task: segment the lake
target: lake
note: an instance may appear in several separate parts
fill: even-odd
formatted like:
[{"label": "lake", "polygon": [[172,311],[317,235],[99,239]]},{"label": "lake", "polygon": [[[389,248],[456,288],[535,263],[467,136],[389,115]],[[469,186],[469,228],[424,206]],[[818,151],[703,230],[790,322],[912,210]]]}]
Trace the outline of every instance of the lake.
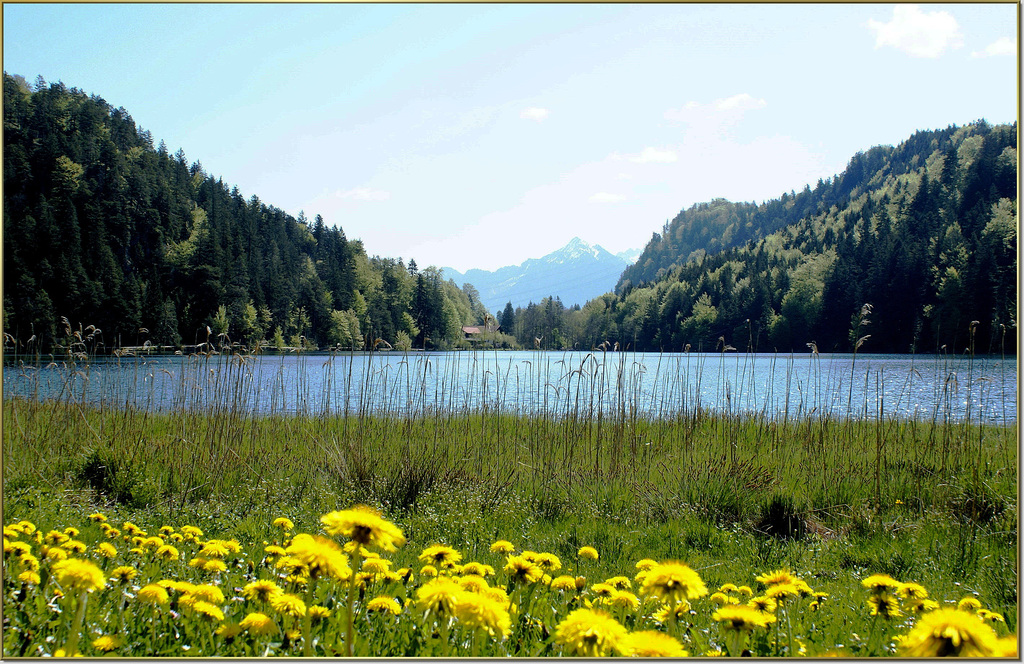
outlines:
[{"label": "lake", "polygon": [[392,352],[379,353],[300,354],[245,356],[202,356],[96,357],[83,364],[6,362],[3,380],[5,398],[67,399],[111,407],[131,407],[162,411],[176,408],[230,410],[256,414],[351,413],[401,416],[483,410],[562,417],[622,414],[650,418],[681,417],[702,410],[734,414],[756,414],[775,419],[796,419],[822,415],[874,419],[878,417],[946,421],[1017,422],[1017,358],[939,355],[801,354],[573,352],[532,351]]}]

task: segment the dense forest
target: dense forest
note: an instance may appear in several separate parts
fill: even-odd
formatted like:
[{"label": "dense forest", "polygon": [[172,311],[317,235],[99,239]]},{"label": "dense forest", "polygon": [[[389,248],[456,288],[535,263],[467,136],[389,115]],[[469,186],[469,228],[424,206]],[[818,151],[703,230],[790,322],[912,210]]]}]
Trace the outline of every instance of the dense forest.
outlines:
[{"label": "dense forest", "polygon": [[38,79],[32,87],[21,77],[4,74],[4,331],[16,342],[46,350],[89,339],[101,349],[149,343],[168,346],[266,342],[276,346],[364,348],[382,339],[386,346],[448,348],[462,340],[462,326],[482,322],[485,312],[474,289],[443,280],[439,268],[418,269],[414,261],[367,256],[360,241],[349,241],[340,226],[329,226],[321,217],[296,219],[252,195],[247,201],[237,189],[206,173],[199,161],[190,164],[181,150],[172,155],[121,108],[113,108],[100,97]]},{"label": "dense forest", "polygon": [[973,124],[917,133],[897,147],[876,147],[854,156],[843,174],[759,205],[718,200],[691,206],[654,234],[637,263],[625,271],[615,291],[568,309],[556,298],[486,313],[474,286],[445,281],[437,267],[418,269],[414,261],[367,256],[362,244],[319,216],[295,218],[230,186],[152,139],[124,110],[77,89],[4,75],[4,346],[47,350],[86,342],[105,349],[148,343],[176,347],[208,343],[331,348],[465,348],[461,326],[500,322],[501,329],[475,341],[499,346],[553,349],[738,350],[904,352],[1016,351],[1017,125]]},{"label": "dense forest", "polygon": [[639,350],[754,350],[851,352],[856,347],[869,352],[960,352],[969,347],[980,353],[1016,352],[1017,182],[1017,125],[990,126],[983,121],[965,126],[919,132],[897,147],[876,147],[854,156],[842,175],[759,205],[716,200],[687,208],[651,238],[639,260],[624,272],[615,292],[596,298],[580,309],[567,309],[551,298],[498,316],[502,326],[523,344],[567,344],[590,349],[606,341]]}]

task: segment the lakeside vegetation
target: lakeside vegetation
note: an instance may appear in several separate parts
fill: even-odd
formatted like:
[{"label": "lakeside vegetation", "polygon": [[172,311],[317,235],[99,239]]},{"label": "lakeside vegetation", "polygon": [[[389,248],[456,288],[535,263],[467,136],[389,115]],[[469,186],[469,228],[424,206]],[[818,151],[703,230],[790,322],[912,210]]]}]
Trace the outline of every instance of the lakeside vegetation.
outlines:
[{"label": "lakeside vegetation", "polygon": [[[894,637],[905,636],[924,618],[914,597],[900,598],[894,585],[881,616],[864,581],[879,573],[927,588],[930,611],[978,600],[988,621],[985,644],[1017,632],[1017,426],[990,426],[969,420],[928,422],[872,417],[857,420],[814,415],[791,420],[681,408],[671,417],[640,416],[628,407],[602,417],[529,416],[451,407],[382,416],[367,412],[260,416],[242,401],[238,371],[211,385],[225,393],[208,408],[155,412],[82,403],[72,392],[60,401],[5,400],[3,418],[5,525],[26,519],[44,532],[75,527],[86,548],[74,557],[95,561],[108,577],[86,608],[82,652],[101,654],[92,643],[134,615],[141,621],[114,650],[118,655],[302,654],[309,632],[314,655],[342,654],[351,641],[366,654],[421,656],[472,652],[490,656],[571,654],[574,646],[558,640],[559,627],[578,608],[605,609],[625,631],[667,633],[692,656],[736,651],[740,632],[723,630],[713,617],[721,604],[754,599],[720,586],[748,586],[759,597],[770,589],[755,577],[787,569],[810,588],[744,635],[743,647],[759,655],[899,655]],[[367,586],[355,602],[357,638],[347,639],[347,583],[318,580],[307,603],[331,611],[311,632],[285,610],[261,609],[273,625],[264,636],[235,629],[258,606],[238,593],[250,582],[270,580],[300,599],[310,588],[276,567],[265,547],[290,543],[273,521],[287,516],[297,533],[324,534],[319,516],[357,504],[372,505],[403,531],[407,545],[385,555],[392,571],[407,568],[408,578],[361,577]],[[493,567],[486,584],[506,592],[509,623],[484,636],[448,615],[439,621],[418,602],[433,578],[418,556],[433,544],[453,547],[463,558]],[[51,654],[71,637],[74,600],[57,598],[59,575],[38,544],[21,534],[51,579],[24,586],[13,554],[6,555],[5,616],[14,616],[5,653]],[[675,625],[655,616],[664,606],[640,590],[637,562],[683,560],[709,589]],[[218,586],[226,600],[216,605],[225,617],[204,621],[180,607],[188,587],[170,593],[187,619],[179,629],[186,641],[171,639],[165,608],[139,605],[136,599],[146,585],[166,579]],[[490,551],[496,540],[512,541],[515,555],[528,551],[556,555],[561,569],[546,569],[549,583],[514,581],[508,556]],[[165,543],[177,546],[178,558],[163,562],[139,542],[110,539],[88,515],[99,512],[122,531],[127,520],[153,536],[165,525]],[[210,540],[236,540],[240,549],[225,558],[226,570],[188,565]],[[369,602],[384,594],[410,600],[393,619],[372,613]],[[622,594],[616,605],[603,582],[625,575],[638,604]],[[198,542],[172,542],[187,524],[204,531]],[[132,566],[140,576],[122,583],[110,575],[117,566]],[[109,560],[97,553],[105,540],[118,551]],[[439,570],[441,576],[470,577],[457,566]],[[581,589],[553,580],[585,576]],[[601,553],[596,561],[578,554],[587,545]]]}]

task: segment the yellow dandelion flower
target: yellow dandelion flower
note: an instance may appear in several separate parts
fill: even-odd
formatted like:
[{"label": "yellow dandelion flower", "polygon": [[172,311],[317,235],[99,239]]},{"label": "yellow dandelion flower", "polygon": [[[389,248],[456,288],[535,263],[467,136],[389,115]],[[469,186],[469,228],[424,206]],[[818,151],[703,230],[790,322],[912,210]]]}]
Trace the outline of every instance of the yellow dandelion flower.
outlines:
[{"label": "yellow dandelion flower", "polygon": [[44,542],[50,545],[58,545],[71,539],[69,536],[62,532],[54,530],[50,530],[44,537]]},{"label": "yellow dandelion flower", "polygon": [[135,578],[138,574],[138,570],[130,566],[117,566],[111,572],[111,577],[122,584],[126,584]]},{"label": "yellow dandelion flower", "polygon": [[156,549],[155,554],[156,557],[165,561],[178,560],[180,556],[178,549],[171,545],[165,544]]},{"label": "yellow dandelion flower", "polygon": [[439,577],[428,582],[417,589],[418,607],[429,614],[442,618],[452,615],[457,597],[463,591],[462,586],[455,581],[447,577]]},{"label": "yellow dandelion flower", "polygon": [[242,596],[249,600],[264,603],[268,602],[276,595],[283,593],[283,591],[273,580],[259,580],[248,583],[242,590]]},{"label": "yellow dandelion flower", "polygon": [[776,617],[771,613],[761,611],[754,607],[747,605],[738,605],[730,604],[720,608],[712,615],[712,619],[719,623],[721,627],[727,631],[741,631],[750,632],[757,628],[765,628],[770,624],[776,622]]},{"label": "yellow dandelion flower", "polygon": [[600,610],[581,608],[573,611],[557,625],[555,632],[555,642],[561,645],[566,655],[595,658],[604,656],[618,648],[621,641],[627,634],[626,628],[609,615]]},{"label": "yellow dandelion flower", "polygon": [[778,604],[774,598],[767,596],[752,597],[748,602],[747,605],[756,609],[764,613],[774,613],[777,608]]},{"label": "yellow dandelion flower", "polygon": [[390,571],[390,567],[392,566],[392,562],[389,560],[378,558],[366,558],[362,564],[362,571],[375,574],[384,574]]},{"label": "yellow dandelion flower", "polygon": [[604,583],[610,585],[614,588],[620,590],[627,590],[632,588],[632,584],[628,578],[624,576],[615,576],[605,580]]},{"label": "yellow dandelion flower", "polygon": [[229,642],[245,631],[245,630],[239,623],[228,622],[220,625],[214,632],[217,636],[222,637]]},{"label": "yellow dandelion flower", "polygon": [[231,552],[223,541],[212,539],[207,541],[199,552],[199,557],[204,558],[212,558],[223,559]]},{"label": "yellow dandelion flower", "polygon": [[957,609],[966,612],[975,613],[982,608],[981,602],[976,597],[968,596],[963,598],[958,602]]},{"label": "yellow dandelion flower", "polygon": [[452,567],[462,559],[462,554],[452,547],[440,544],[437,544],[426,547],[418,557],[418,560],[425,563],[431,564],[440,569]]},{"label": "yellow dandelion flower", "polygon": [[1005,618],[1002,614],[985,609],[979,609],[977,613],[978,617],[987,622],[992,624],[1001,623],[1005,623]]},{"label": "yellow dandelion flower", "polygon": [[912,583],[907,583],[901,584],[898,590],[898,595],[903,598],[910,599],[924,599],[928,597],[928,591],[922,584]]},{"label": "yellow dandelion flower", "polygon": [[39,585],[41,580],[38,572],[30,570],[27,570],[20,573],[17,578],[24,584],[33,585]]},{"label": "yellow dandelion flower", "polygon": [[166,590],[156,583],[151,583],[141,588],[138,593],[137,598],[144,603],[153,604],[158,604],[163,605],[169,603],[169,596]]},{"label": "yellow dandelion flower", "polygon": [[274,565],[275,569],[281,570],[290,575],[306,575],[308,570],[305,564],[297,558],[287,555],[279,559]]},{"label": "yellow dandelion flower", "polygon": [[974,614],[954,609],[940,609],[923,614],[913,629],[905,636],[900,645],[900,652],[903,656],[932,658],[943,657],[992,657],[998,647],[998,639],[994,630]]},{"label": "yellow dandelion flower", "polygon": [[398,615],[402,613],[402,607],[400,603],[396,598],[389,596],[379,596],[374,598],[367,603],[367,610],[373,613],[389,613],[393,615]]},{"label": "yellow dandelion flower", "polygon": [[313,624],[317,624],[331,616],[331,610],[322,606],[315,605],[313,606],[309,606],[307,610],[307,614],[311,619]]},{"label": "yellow dandelion flower", "polygon": [[471,629],[480,630],[497,639],[503,639],[511,634],[511,618],[509,613],[502,604],[489,596],[468,592],[464,592],[459,594],[453,608],[455,618],[462,625]]},{"label": "yellow dandelion flower", "polygon": [[536,583],[542,579],[544,572],[540,567],[523,556],[509,556],[504,571],[508,573],[510,577],[521,583]]},{"label": "yellow dandelion flower", "polygon": [[16,524],[23,534],[29,535],[33,535],[36,531],[36,526],[30,521],[26,520],[22,520]]},{"label": "yellow dandelion flower", "polygon": [[107,542],[100,542],[96,547],[97,552],[101,555],[107,558],[113,558],[117,556],[117,549],[111,544]]},{"label": "yellow dandelion flower", "polygon": [[560,570],[562,566],[559,558],[555,554],[547,552],[543,552],[536,555],[534,562],[546,572],[551,572]]},{"label": "yellow dandelion flower", "polygon": [[55,562],[60,562],[68,559],[68,553],[64,550],[55,546],[45,549],[45,557],[49,560]]},{"label": "yellow dandelion flower", "polygon": [[599,555],[597,551],[594,547],[590,546],[582,546],[578,551],[578,556],[582,558],[587,558],[595,561],[599,559]]},{"label": "yellow dandelion flower", "polygon": [[217,559],[205,559],[200,567],[204,571],[212,573],[216,573],[225,572],[227,569],[227,565],[223,560]]},{"label": "yellow dandelion flower", "polygon": [[640,607],[640,599],[630,591],[615,589],[604,599],[605,606],[611,606],[616,608],[635,611]]},{"label": "yellow dandelion flower", "polygon": [[911,600],[908,606],[908,610],[912,613],[918,615],[940,608],[940,604],[934,600],[928,599],[921,600]]},{"label": "yellow dandelion flower", "polygon": [[575,580],[573,577],[566,575],[562,575],[553,579],[550,585],[551,589],[559,591],[570,592],[576,592],[576,587]]},{"label": "yellow dandelion flower", "polygon": [[223,611],[218,607],[212,603],[201,600],[196,600],[187,607],[201,620],[207,622],[222,622],[225,618]]},{"label": "yellow dandelion flower", "polygon": [[64,529],[64,534],[73,539],[79,536],[80,532],[78,528],[72,527],[68,527]]},{"label": "yellow dandelion flower", "polygon": [[[668,604],[663,604],[652,616],[656,621],[662,624],[668,624],[672,619],[672,607]],[[677,622],[688,614],[691,608],[690,604],[685,600],[680,600],[675,607],[675,619]]]},{"label": "yellow dandelion flower", "polygon": [[862,580],[862,586],[871,592],[876,594],[887,593],[897,593],[903,584],[886,574],[874,574]]},{"label": "yellow dandelion flower", "polygon": [[767,587],[784,584],[790,584],[796,581],[797,577],[788,570],[783,569],[769,572],[755,577],[755,580]]},{"label": "yellow dandelion flower", "polygon": [[198,538],[203,536],[203,531],[197,527],[189,525],[186,525],[181,527],[180,531],[185,538],[185,539],[194,540]]},{"label": "yellow dandelion flower", "polygon": [[479,593],[484,592],[489,586],[486,580],[479,576],[471,575],[459,577],[454,580],[464,589],[470,592]]},{"label": "yellow dandelion flower", "polygon": [[698,573],[683,563],[672,561],[668,561],[649,570],[649,574],[644,580],[641,592],[646,595],[653,595],[664,601],[678,602],[683,599],[695,599],[708,595],[708,590]]},{"label": "yellow dandelion flower", "polygon": [[184,541],[184,537],[179,533],[171,533],[169,537],[171,541],[176,543],[180,543]]},{"label": "yellow dandelion flower", "polygon": [[714,604],[721,606],[732,604],[738,604],[739,600],[722,592],[716,592],[710,595],[709,600]]},{"label": "yellow dandelion flower", "polygon": [[602,582],[600,583],[596,583],[591,586],[591,592],[598,597],[609,597],[616,587],[606,583]]},{"label": "yellow dandelion flower", "polygon": [[21,569],[35,572],[39,572],[40,562],[33,554],[25,554],[19,560],[19,566]]},{"label": "yellow dandelion flower", "polygon": [[105,535],[110,539],[116,539],[121,536],[121,531],[113,527],[111,527],[105,530]]},{"label": "yellow dandelion flower", "polygon": [[635,568],[640,571],[648,571],[652,569],[658,565],[658,562],[652,559],[646,558],[642,559],[635,564]]},{"label": "yellow dandelion flower", "polygon": [[126,520],[122,525],[122,529],[129,535],[134,536],[143,534],[145,532],[143,530],[133,523]]},{"label": "yellow dandelion flower", "polygon": [[110,652],[119,648],[122,644],[122,640],[119,636],[103,635],[93,640],[92,643],[93,648],[105,652]]},{"label": "yellow dandelion flower", "polygon": [[348,559],[336,543],[324,537],[301,534],[295,536],[286,551],[290,556],[300,561],[305,567],[312,578],[324,578],[331,577],[341,580],[348,580],[352,574]]},{"label": "yellow dandelion flower", "polygon": [[516,548],[509,542],[505,540],[498,540],[491,545],[490,550],[493,553],[504,555],[511,554]]},{"label": "yellow dandelion flower", "polygon": [[85,543],[78,540],[71,539],[61,544],[60,546],[67,551],[80,554],[86,552],[88,547]]},{"label": "yellow dandelion flower", "polygon": [[662,657],[679,658],[688,657],[689,654],[676,639],[665,633],[653,630],[629,633],[619,640],[618,650],[623,656],[648,658],[653,657]]},{"label": "yellow dandelion flower", "polygon": [[215,604],[223,604],[225,601],[225,596],[218,586],[206,584],[194,585],[188,593],[200,600],[209,602]]},{"label": "yellow dandelion flower", "polygon": [[277,517],[272,523],[273,526],[278,528],[285,532],[290,531],[294,529],[294,524],[291,520],[286,517]]},{"label": "yellow dandelion flower", "polygon": [[281,593],[272,597],[270,601],[271,607],[280,614],[301,617],[306,614],[306,606],[302,599],[295,595],[291,594]]},{"label": "yellow dandelion flower", "polygon": [[745,585],[737,587],[737,593],[743,594],[749,597],[753,597],[753,591],[750,586]]},{"label": "yellow dandelion flower", "polygon": [[405,545],[405,537],[397,526],[382,518],[380,512],[364,505],[359,505],[349,510],[332,512],[322,516],[321,520],[327,532],[332,535],[345,537],[364,546],[374,546],[389,551],[395,551],[396,547]]},{"label": "yellow dandelion flower", "polygon": [[102,571],[95,565],[88,561],[76,559],[68,559],[54,564],[53,569],[54,575],[61,587],[67,590],[85,591],[89,592],[103,588],[106,581]]},{"label": "yellow dandelion flower", "polygon": [[264,636],[276,633],[278,630],[277,624],[270,617],[265,614],[257,612],[253,612],[248,614],[238,625],[254,636]]},{"label": "yellow dandelion flower", "polygon": [[283,556],[287,554],[284,548],[278,545],[269,545],[264,548],[264,552],[269,556]]},{"label": "yellow dandelion flower", "polygon": [[719,587],[719,592],[726,593],[738,593],[738,588],[735,584],[731,583],[726,583]]},{"label": "yellow dandelion flower", "polygon": [[4,552],[13,554],[16,557],[22,557],[31,553],[31,545],[25,542],[19,541],[9,543],[5,543],[5,547]]},{"label": "yellow dandelion flower", "polygon": [[792,598],[798,598],[801,594],[801,588],[794,583],[785,583],[768,586],[764,595],[780,603]]},{"label": "yellow dandelion flower", "polygon": [[1005,658],[1020,659],[1018,639],[1016,635],[1011,635],[998,639],[993,650],[992,657]]},{"label": "yellow dandelion flower", "polygon": [[492,576],[496,573],[492,566],[473,561],[465,564],[462,568],[462,574],[469,575],[473,575],[483,577]]},{"label": "yellow dandelion flower", "polygon": [[897,597],[891,594],[885,592],[873,594],[868,598],[867,603],[870,609],[870,616],[880,616],[886,619],[896,618],[903,615]]}]

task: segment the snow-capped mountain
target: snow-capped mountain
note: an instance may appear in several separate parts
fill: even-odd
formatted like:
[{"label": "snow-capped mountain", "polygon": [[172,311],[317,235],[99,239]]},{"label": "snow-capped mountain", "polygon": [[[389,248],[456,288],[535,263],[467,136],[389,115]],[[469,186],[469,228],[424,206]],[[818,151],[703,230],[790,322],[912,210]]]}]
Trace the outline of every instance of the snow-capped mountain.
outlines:
[{"label": "snow-capped mountain", "polygon": [[612,254],[598,245],[591,245],[577,237],[560,249],[541,258],[527,260],[520,265],[503,267],[493,271],[471,269],[463,274],[451,268],[442,268],[445,279],[454,279],[457,284],[471,283],[479,292],[482,303],[490,312],[501,312],[509,301],[513,307],[525,307],[531,302],[538,303],[546,296],[558,297],[567,308],[575,304],[581,305],[600,295],[613,291],[618,278],[631,261]]}]

